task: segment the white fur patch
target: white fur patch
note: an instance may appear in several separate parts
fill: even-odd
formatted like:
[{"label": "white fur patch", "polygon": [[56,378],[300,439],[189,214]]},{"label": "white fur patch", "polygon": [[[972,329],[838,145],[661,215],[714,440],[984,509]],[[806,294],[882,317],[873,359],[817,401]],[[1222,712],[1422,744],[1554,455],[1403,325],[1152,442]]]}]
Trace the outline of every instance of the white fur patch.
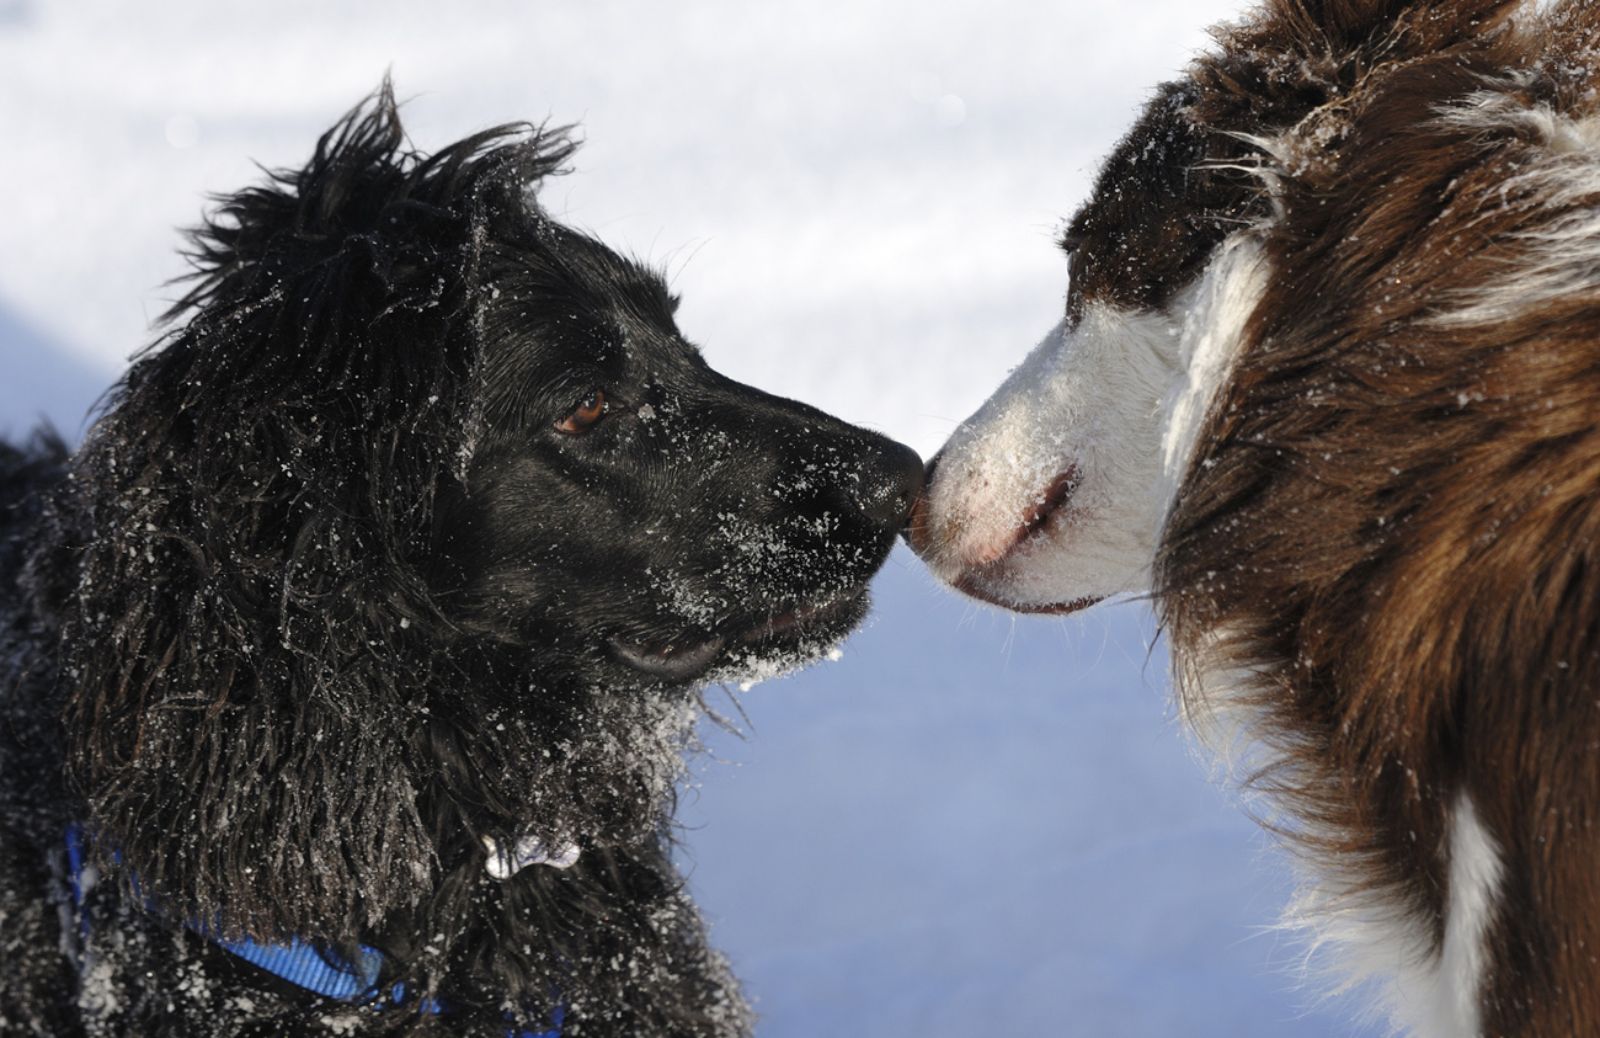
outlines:
[{"label": "white fur patch", "polygon": [[1477,817],[1472,801],[1464,792],[1459,795],[1451,818],[1448,901],[1444,943],[1434,964],[1420,975],[1406,978],[1412,985],[1401,989],[1420,1013],[1415,1031],[1420,1038],[1450,1035],[1477,1036],[1481,1034],[1479,1000],[1487,957],[1486,939],[1493,924],[1503,871],[1497,846]]},{"label": "white fur patch", "polygon": [[1573,210],[1557,220],[1540,223],[1536,215],[1529,214],[1537,229],[1521,232],[1507,239],[1519,248],[1518,265],[1492,285],[1451,300],[1456,304],[1432,319],[1441,327],[1491,324],[1512,320],[1556,301],[1593,293],[1595,268],[1600,265],[1600,210],[1592,202],[1600,190],[1600,116],[1574,120],[1542,106],[1529,106],[1507,92],[1484,91],[1442,111],[1441,122],[1466,131],[1500,135],[1511,131],[1543,142],[1545,147],[1537,160],[1503,183],[1498,199],[1528,197],[1553,210]]},{"label": "white fur patch", "polygon": [[1228,374],[1242,342],[1247,325],[1267,287],[1267,270],[1258,245],[1250,238],[1235,235],[1218,250],[1202,278],[1187,300],[1182,342],[1187,358],[1180,379],[1174,383],[1162,408],[1166,416],[1162,440],[1163,516],[1169,511],[1195,451],[1196,440],[1211,405]]},{"label": "white fur patch", "polygon": [[1531,77],[1524,75],[1506,78],[1502,88],[1475,92],[1443,109],[1439,120],[1445,125],[1471,132],[1480,131],[1497,135],[1509,130],[1543,140],[1553,155],[1592,153],[1600,144],[1600,118],[1591,116],[1576,120],[1556,112],[1544,105],[1528,105],[1519,97]]},{"label": "white fur patch", "polygon": [[1494,841],[1477,818],[1471,799],[1464,793],[1457,797],[1449,822],[1447,911],[1443,946],[1433,946],[1429,921],[1421,918],[1394,892],[1368,890],[1358,869],[1343,870],[1334,862],[1308,866],[1306,886],[1285,917],[1284,927],[1310,935],[1307,960],[1338,979],[1334,994],[1370,987],[1376,994],[1376,1010],[1386,1016],[1396,1032],[1416,1038],[1477,1038],[1481,1035],[1480,996],[1487,956],[1486,940],[1493,922],[1503,870]]},{"label": "white fur patch", "polygon": [[[1255,235],[1243,232],[1221,246],[1200,279],[1176,296],[1167,312],[1134,312],[1091,301],[1075,328],[1058,325],[946,445],[926,500],[930,567],[947,581],[980,582],[986,595],[1022,607],[1039,607],[1147,589],[1161,527],[1202,419],[1235,354],[1245,323],[1266,283]],[[1018,547],[1016,541],[1027,511],[1039,504],[1053,480],[1075,472],[1075,488],[1053,521]]]}]

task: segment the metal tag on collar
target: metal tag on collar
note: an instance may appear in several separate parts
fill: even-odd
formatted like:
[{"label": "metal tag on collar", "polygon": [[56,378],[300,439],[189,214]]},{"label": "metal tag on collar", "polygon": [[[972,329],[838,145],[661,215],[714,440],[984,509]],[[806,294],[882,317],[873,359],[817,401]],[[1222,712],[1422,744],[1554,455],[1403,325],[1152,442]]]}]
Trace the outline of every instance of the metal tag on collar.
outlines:
[{"label": "metal tag on collar", "polygon": [[491,837],[485,836],[481,839],[488,852],[486,868],[490,876],[497,880],[506,880],[524,868],[533,865],[543,865],[558,869],[567,869],[574,865],[581,855],[578,845],[568,842],[553,847],[536,837],[529,836],[519,837],[512,846],[503,846]]}]

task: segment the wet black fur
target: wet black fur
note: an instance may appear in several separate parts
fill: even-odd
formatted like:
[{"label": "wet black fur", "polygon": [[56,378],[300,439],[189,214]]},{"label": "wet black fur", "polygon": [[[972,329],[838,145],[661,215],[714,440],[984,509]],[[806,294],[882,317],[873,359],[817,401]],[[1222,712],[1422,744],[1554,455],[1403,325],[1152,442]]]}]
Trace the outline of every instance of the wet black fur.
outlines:
[{"label": "wet black fur", "polygon": [[[511,1017],[535,1027],[561,1001],[570,1035],[742,1035],[751,1016],[669,860],[671,797],[700,684],[758,667],[806,660],[854,625],[920,476],[915,456],[890,441],[717,376],[675,329],[673,300],[657,274],[548,218],[530,192],[571,153],[562,133],[502,126],[426,156],[408,149],[388,87],[325,134],[308,165],[227,198],[193,239],[197,274],[168,334],[133,364],[75,455],[44,436],[0,458],[0,1033],[67,1035],[505,1034]],[[268,940],[294,934],[330,946],[379,945],[411,996],[401,1005],[348,1008],[285,986],[220,952],[181,921]],[[583,856],[568,872],[535,865],[502,883],[487,876],[482,836],[577,841]],[[62,833],[70,821],[90,827],[105,875],[88,896],[86,948],[61,879]],[[702,644],[726,647],[696,673],[654,677],[627,655]],[[569,437],[554,424],[599,387],[610,410],[588,434]],[[444,999],[448,1015],[418,1015],[422,995]]]}]

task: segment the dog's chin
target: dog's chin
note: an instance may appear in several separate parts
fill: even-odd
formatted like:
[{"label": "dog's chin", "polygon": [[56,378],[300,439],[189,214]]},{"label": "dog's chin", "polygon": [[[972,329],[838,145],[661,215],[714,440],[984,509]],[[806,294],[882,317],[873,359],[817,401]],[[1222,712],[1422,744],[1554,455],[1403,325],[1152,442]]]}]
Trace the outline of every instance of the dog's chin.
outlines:
[{"label": "dog's chin", "polygon": [[1068,615],[1096,605],[1117,592],[1094,590],[1072,574],[1077,569],[1070,539],[1071,517],[1063,515],[1018,540],[997,559],[961,568],[945,576],[952,587],[968,597],[1017,613],[1035,615]]},{"label": "dog's chin", "polygon": [[1017,592],[999,583],[993,583],[981,575],[970,574],[957,579],[953,585],[960,592],[979,601],[1018,613],[1034,615],[1068,615],[1091,607],[1105,600],[1106,595],[1089,595],[1058,600],[1029,601],[1019,596]]},{"label": "dog's chin", "polygon": [[669,641],[642,642],[615,635],[608,641],[612,657],[630,671],[654,683],[687,684],[711,680],[736,681],[802,666],[827,654],[863,620],[870,604],[865,587],[813,598],[774,613],[731,625],[727,634],[688,634]]}]

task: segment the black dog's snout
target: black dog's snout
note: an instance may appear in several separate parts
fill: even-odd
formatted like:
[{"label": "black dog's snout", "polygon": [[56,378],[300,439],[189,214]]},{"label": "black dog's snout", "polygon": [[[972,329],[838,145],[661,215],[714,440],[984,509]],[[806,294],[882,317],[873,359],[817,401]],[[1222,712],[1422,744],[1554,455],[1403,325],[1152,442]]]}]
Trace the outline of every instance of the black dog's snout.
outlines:
[{"label": "black dog's snout", "polygon": [[864,511],[873,521],[881,523],[897,532],[905,525],[920,494],[924,483],[924,467],[920,456],[909,447],[890,441],[872,455],[862,473],[865,489]]}]

